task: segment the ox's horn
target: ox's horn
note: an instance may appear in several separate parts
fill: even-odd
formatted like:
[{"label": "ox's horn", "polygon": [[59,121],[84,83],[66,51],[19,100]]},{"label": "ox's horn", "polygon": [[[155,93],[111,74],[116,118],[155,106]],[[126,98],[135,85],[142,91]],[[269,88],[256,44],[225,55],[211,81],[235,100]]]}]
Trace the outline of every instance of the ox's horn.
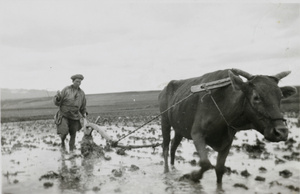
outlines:
[{"label": "ox's horn", "polygon": [[253,75],[242,70],[238,69],[232,69],[233,72],[246,78],[249,80],[253,78]]},{"label": "ox's horn", "polygon": [[279,80],[280,80],[285,77],[291,73],[291,71],[286,71],[279,73],[273,76],[274,77],[278,79]]}]

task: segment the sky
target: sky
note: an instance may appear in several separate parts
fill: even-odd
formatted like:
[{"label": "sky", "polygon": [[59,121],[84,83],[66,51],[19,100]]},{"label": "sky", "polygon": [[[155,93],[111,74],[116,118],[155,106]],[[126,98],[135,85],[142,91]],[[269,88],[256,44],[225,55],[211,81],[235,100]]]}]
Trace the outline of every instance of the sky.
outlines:
[{"label": "sky", "polygon": [[300,4],[272,2],[258,3],[210,3],[206,1],[126,1],[56,0],[1,0],[0,5],[1,18],[0,25],[0,87],[14,89],[38,89],[54,91],[59,90],[72,83],[70,77],[78,73],[84,75],[81,87],[87,94],[133,91],[162,90],[170,80],[183,79],[200,76],[206,73],[222,69],[233,68],[238,68],[253,74],[274,75],[282,71],[293,71],[289,76],[281,80],[279,86],[290,85],[300,85],[300,19],[299,14]]}]

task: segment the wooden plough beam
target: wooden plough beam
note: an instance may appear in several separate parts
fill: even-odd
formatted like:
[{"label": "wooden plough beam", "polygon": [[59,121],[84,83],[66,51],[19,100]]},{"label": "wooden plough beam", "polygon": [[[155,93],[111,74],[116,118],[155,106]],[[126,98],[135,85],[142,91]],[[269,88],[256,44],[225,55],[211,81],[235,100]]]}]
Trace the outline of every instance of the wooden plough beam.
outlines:
[{"label": "wooden plough beam", "polygon": [[[84,122],[86,123],[84,127],[83,126],[83,131],[85,135],[91,135],[92,131],[94,130],[98,132],[105,140],[106,138],[107,143],[113,147],[117,147],[125,149],[130,149],[143,148],[150,147],[154,148],[161,145],[161,143],[159,143],[148,145],[120,145],[119,146],[118,141],[113,140],[106,132],[105,130],[98,125],[94,123],[88,122],[90,123]],[[96,121],[97,122],[98,118],[99,120],[99,116]]]}]

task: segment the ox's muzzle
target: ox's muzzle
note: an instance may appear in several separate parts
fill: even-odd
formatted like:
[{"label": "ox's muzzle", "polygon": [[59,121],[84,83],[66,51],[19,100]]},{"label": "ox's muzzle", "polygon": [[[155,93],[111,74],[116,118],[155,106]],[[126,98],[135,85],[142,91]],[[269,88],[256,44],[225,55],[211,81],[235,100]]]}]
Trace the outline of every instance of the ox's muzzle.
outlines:
[{"label": "ox's muzzle", "polygon": [[265,138],[270,141],[273,142],[286,141],[288,137],[288,128],[282,125],[278,126],[277,126],[271,129],[270,133],[268,134],[269,135],[265,134]]}]

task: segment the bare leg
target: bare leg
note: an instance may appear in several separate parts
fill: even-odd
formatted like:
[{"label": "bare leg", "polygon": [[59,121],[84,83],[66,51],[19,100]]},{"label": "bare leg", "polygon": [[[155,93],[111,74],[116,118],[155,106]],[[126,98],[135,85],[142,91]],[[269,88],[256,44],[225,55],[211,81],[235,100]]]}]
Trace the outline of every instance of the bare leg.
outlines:
[{"label": "bare leg", "polygon": [[60,134],[61,142],[61,146],[62,150],[63,150],[67,149],[65,147],[65,140],[67,136],[67,134],[64,135]]},{"label": "bare leg", "polygon": [[174,163],[176,150],[182,139],[183,138],[180,134],[176,133],[175,134],[175,135],[172,141],[171,148],[171,165],[174,166]]},{"label": "bare leg", "polygon": [[69,126],[70,139],[69,144],[70,151],[73,151],[75,148],[75,143],[76,133],[81,127],[80,121],[78,120],[71,120]]},{"label": "bare leg", "polygon": [[61,139],[61,146],[62,150],[66,151],[65,150],[66,148],[65,145],[65,140],[67,136],[69,131],[69,126],[68,128],[69,123],[67,118],[63,117],[62,118],[61,122],[58,126],[57,124],[57,132]]},{"label": "bare leg", "polygon": [[69,147],[70,151],[73,151],[75,148],[75,142],[76,134],[76,130],[73,129],[72,131],[70,128],[70,136]]}]

